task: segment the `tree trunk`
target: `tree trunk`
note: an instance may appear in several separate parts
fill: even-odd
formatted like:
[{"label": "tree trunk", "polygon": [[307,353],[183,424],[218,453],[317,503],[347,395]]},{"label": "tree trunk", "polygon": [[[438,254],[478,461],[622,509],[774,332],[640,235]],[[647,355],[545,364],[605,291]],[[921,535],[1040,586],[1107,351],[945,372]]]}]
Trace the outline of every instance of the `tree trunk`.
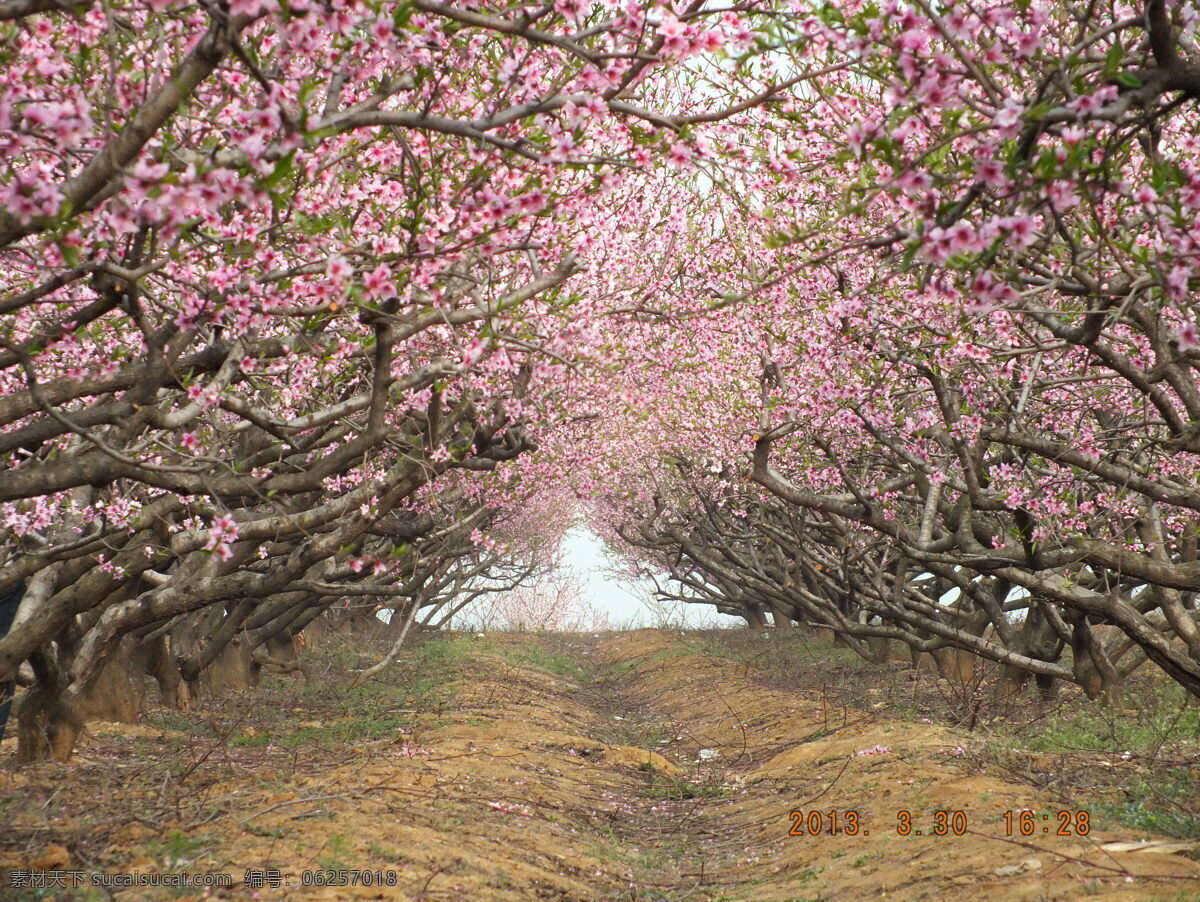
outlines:
[{"label": "tree trunk", "polygon": [[1115,710],[1120,709],[1122,701],[1120,675],[1109,658],[1103,645],[1099,642],[1088,624],[1086,615],[1080,614],[1073,618],[1072,633],[1073,671],[1079,683],[1090,699],[1099,699]]},{"label": "tree trunk", "polygon": [[943,678],[952,683],[960,684],[969,682],[974,674],[974,667],[975,657],[957,648],[945,647],[934,650],[931,654],[938,672]]},{"label": "tree trunk", "polygon": [[785,630],[791,630],[794,625],[790,613],[781,606],[772,604],[771,607],[772,618],[776,629]]},{"label": "tree trunk", "polygon": [[96,720],[131,723],[140,720],[146,689],[146,667],[148,656],[135,637],[127,636],[122,639],[110,660],[106,662],[94,683],[74,701],[73,706],[77,713],[86,721]]},{"label": "tree trunk", "polygon": [[323,614],[323,610],[319,610],[303,628],[298,638],[303,638],[303,645],[314,649],[320,647],[327,638],[329,633],[327,622]]},{"label": "tree trunk", "polygon": [[36,683],[23,694],[16,709],[18,740],[17,761],[21,764],[31,763],[49,758],[64,762],[70,758],[83,727],[83,720],[69,699],[65,698],[66,681],[57,663],[47,651],[41,650],[29,657],[36,676]]},{"label": "tree trunk", "polygon": [[[1060,659],[1064,645],[1050,621],[1037,605],[1031,605],[1027,611],[1026,617],[1012,649],[1023,655],[1043,661],[1054,662]],[[1003,679],[997,691],[999,697],[1007,698],[1019,694],[1028,681],[1031,672],[1012,665],[1006,665],[1003,672]],[[1056,691],[1054,679],[1048,676],[1036,681],[1042,701],[1052,697]]]},{"label": "tree trunk", "polygon": [[[21,581],[0,596],[0,640],[7,634],[12,624],[27,586]],[[0,679],[0,740],[3,740],[15,686],[15,679]]]},{"label": "tree trunk", "polygon": [[151,641],[148,651],[147,670],[157,683],[160,691],[160,699],[165,706],[181,710],[190,710],[196,703],[198,696],[198,687],[196,683],[185,680],[180,671],[178,659],[174,652],[176,640],[174,630]]},{"label": "tree trunk", "polygon": [[872,661],[881,664],[886,663],[894,659],[895,655],[893,645],[893,640],[884,637],[876,636],[871,636],[866,639],[870,652]]},{"label": "tree trunk", "polygon": [[261,666],[254,658],[252,649],[244,633],[233,638],[207,668],[202,676],[212,696],[220,696],[232,691],[244,691],[258,686]]}]

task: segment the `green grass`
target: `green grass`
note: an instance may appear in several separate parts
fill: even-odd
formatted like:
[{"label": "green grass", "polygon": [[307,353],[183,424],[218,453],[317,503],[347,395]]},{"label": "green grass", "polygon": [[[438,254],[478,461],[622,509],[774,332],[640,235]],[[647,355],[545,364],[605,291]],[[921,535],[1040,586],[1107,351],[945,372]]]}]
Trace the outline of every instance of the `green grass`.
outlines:
[{"label": "green grass", "polygon": [[694,640],[680,639],[670,645],[660,648],[641,658],[637,663],[641,665],[651,665],[671,660],[675,660],[696,655],[710,654],[707,644]]},{"label": "green grass", "polygon": [[1098,704],[1077,704],[1052,715],[1041,725],[1022,733],[1022,738],[1027,747],[1036,751],[1090,751],[1156,753],[1166,743],[1185,741],[1200,741],[1200,709],[1183,687],[1173,684],[1163,684],[1150,691],[1140,693],[1131,712],[1118,712]]},{"label": "green grass", "polygon": [[203,720],[199,719],[192,713],[168,708],[163,708],[147,713],[146,722],[160,729],[175,731],[187,735],[203,735],[206,726]]},{"label": "green grass", "polygon": [[346,857],[349,851],[349,844],[343,836],[337,833],[330,833],[327,842],[327,853],[318,859],[318,864],[325,869],[337,871],[348,867]]},{"label": "green grass", "polygon": [[875,852],[877,853],[862,854],[858,855],[851,863],[851,867],[863,867],[871,861],[881,859],[885,856],[883,852]]},{"label": "green grass", "polygon": [[496,649],[496,641],[489,639],[482,639],[457,635],[445,635],[432,637],[407,649],[400,657],[400,661],[405,665],[421,670],[433,668],[442,669],[451,668],[470,659],[481,651],[491,651]]},{"label": "green grass", "polygon": [[673,732],[664,725],[658,722],[652,721],[642,726],[635,723],[629,726],[626,732],[629,737],[628,745],[657,752],[664,743],[663,741],[672,738]]},{"label": "green grass", "polygon": [[817,638],[803,630],[785,633],[771,631],[767,639],[762,639],[759,633],[754,631],[724,630],[706,636],[701,640],[719,650],[711,653],[744,661],[751,659],[760,661],[764,657],[784,661],[798,661],[860,666],[868,663],[851,649],[836,642]]},{"label": "green grass", "polygon": [[1187,839],[1200,839],[1195,782],[1187,766],[1171,765],[1180,750],[1195,749],[1200,741],[1200,707],[1183,688],[1173,683],[1149,682],[1129,686],[1125,710],[1117,710],[1082,699],[1063,705],[1044,719],[1017,731],[1001,725],[998,738],[1007,748],[999,751],[1000,758],[1019,749],[1058,754],[1110,754],[1137,762],[1137,772],[1120,771],[1121,779],[1110,787],[1104,798],[1078,804],[1099,817],[1142,831]]},{"label": "green grass", "polygon": [[280,827],[276,828],[271,828],[265,827],[252,823],[244,822],[241,827],[246,832],[259,837],[267,838],[280,839],[285,838],[288,834],[288,829]]},{"label": "green grass", "polygon": [[190,836],[176,830],[163,838],[149,841],[146,846],[147,853],[152,857],[161,861],[165,870],[187,869],[199,856],[201,851],[214,841],[214,837],[208,834]]},{"label": "green grass", "polygon": [[1114,820],[1136,829],[1186,839],[1200,839],[1200,819],[1185,806],[1190,803],[1194,808],[1197,791],[1196,783],[1186,768],[1170,768],[1145,776],[1135,776],[1124,791],[1125,799],[1120,802],[1101,802],[1091,805],[1094,814]]},{"label": "green grass", "polygon": [[659,800],[683,800],[718,797],[723,795],[728,791],[722,786],[707,786],[690,782],[684,779],[667,777],[652,771],[652,782],[645,792],[648,798]]},{"label": "green grass", "polygon": [[521,646],[502,646],[498,650],[503,657],[516,663],[530,665],[549,672],[564,679],[578,679],[584,675],[585,671],[579,664],[576,657],[564,652],[552,650],[531,642]]},{"label": "green grass", "polygon": [[609,679],[618,678],[626,675],[636,668],[640,662],[635,659],[623,659],[604,666],[600,673],[601,678]]},{"label": "green grass", "polygon": [[374,859],[386,863],[401,864],[407,861],[407,857],[403,852],[375,841],[371,841],[368,845],[368,853]]},{"label": "green grass", "polygon": [[[349,678],[331,681],[314,680],[307,693],[313,712],[312,720],[325,721],[318,726],[296,727],[289,712],[267,712],[250,723],[256,729],[252,735],[237,735],[229,741],[233,746],[294,748],[309,745],[328,747],[382,740],[396,735],[399,729],[414,725],[419,714],[442,714],[457,696],[453,680],[461,678],[465,663],[478,653],[482,640],[453,636],[439,636],[414,645],[399,656],[395,665],[364,685],[348,688]],[[360,667],[370,665],[356,655],[350,656],[342,650],[335,650],[334,656]]]}]

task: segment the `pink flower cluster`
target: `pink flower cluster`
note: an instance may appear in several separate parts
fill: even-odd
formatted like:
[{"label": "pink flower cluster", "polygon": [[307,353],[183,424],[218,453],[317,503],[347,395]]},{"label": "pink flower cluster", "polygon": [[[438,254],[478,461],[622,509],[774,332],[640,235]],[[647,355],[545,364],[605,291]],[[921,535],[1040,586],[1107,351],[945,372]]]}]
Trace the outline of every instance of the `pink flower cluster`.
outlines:
[{"label": "pink flower cluster", "polygon": [[214,518],[209,531],[209,538],[205,545],[205,549],[213,552],[224,562],[232,557],[231,544],[238,538],[239,528],[232,515],[224,514]]},{"label": "pink flower cluster", "polygon": [[854,757],[865,757],[885,755],[892,753],[890,747],[878,744],[871,747],[857,751]]}]

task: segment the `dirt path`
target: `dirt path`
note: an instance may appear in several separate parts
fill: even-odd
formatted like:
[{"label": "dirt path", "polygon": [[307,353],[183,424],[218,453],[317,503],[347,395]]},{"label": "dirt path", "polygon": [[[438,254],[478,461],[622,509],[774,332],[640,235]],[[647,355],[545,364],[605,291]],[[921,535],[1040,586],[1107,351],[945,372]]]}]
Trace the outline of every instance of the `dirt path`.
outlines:
[{"label": "dirt path", "polygon": [[[180,753],[179,735],[149,727],[100,729],[75,762],[0,775],[0,868],[61,868],[90,875],[103,871],[229,874],[235,885],[210,892],[219,898],[497,900],[915,900],[1200,899],[1200,863],[1172,849],[1121,851],[1112,842],[1140,838],[1098,822],[1082,837],[1078,813],[1025,787],[965,771],[956,734],[941,728],[826,708],[792,693],[768,689],[744,664],[695,651],[670,633],[643,631],[600,640],[516,637],[448,642],[436,661],[427,650],[417,670],[398,672],[348,714],[298,705],[286,734],[262,707],[246,709],[264,719],[189,753]],[[131,760],[135,744],[139,755],[183,758],[165,772],[161,788]],[[182,889],[114,889],[121,900],[204,897]],[[439,672],[453,679],[424,687],[414,702],[418,675]],[[87,888],[50,897],[110,898]],[[819,825],[819,835],[789,835],[797,809],[802,834]],[[911,813],[910,835],[898,835],[901,810]],[[315,882],[365,882],[372,886],[304,886]],[[1020,837],[1021,809],[1034,835]],[[1062,809],[1071,834],[1058,837]],[[1011,812],[1014,837],[1006,836],[1005,812]],[[46,898],[30,888],[12,898]],[[945,812],[945,835],[937,835],[939,811]],[[0,871],[0,899],[10,877]]]}]

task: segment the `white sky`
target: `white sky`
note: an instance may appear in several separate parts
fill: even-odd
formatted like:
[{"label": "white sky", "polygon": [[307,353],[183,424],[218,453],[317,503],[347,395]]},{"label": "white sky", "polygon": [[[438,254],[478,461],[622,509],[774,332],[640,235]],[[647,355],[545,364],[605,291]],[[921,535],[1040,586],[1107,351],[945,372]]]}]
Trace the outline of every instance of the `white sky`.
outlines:
[{"label": "white sky", "polygon": [[[652,581],[643,579],[631,579],[618,574],[615,562],[609,556],[601,539],[585,526],[576,526],[567,532],[562,543],[560,569],[527,589],[553,592],[556,585],[575,582],[586,610],[572,609],[567,627],[584,629],[628,629],[646,627],[689,628],[744,627],[746,622],[741,618],[720,614],[710,605],[654,602]],[[452,618],[451,628],[472,630],[512,628],[512,617],[530,617],[533,624],[548,615],[543,612],[518,605],[515,613],[505,610],[502,600],[496,607],[488,607],[482,600],[465,608]]]},{"label": "white sky", "polygon": [[[616,575],[600,538],[584,527],[576,527],[566,534],[562,548],[564,568],[578,574],[585,602],[595,609],[606,612],[613,628],[660,625],[664,613],[654,610],[645,603],[654,589],[650,581],[632,581]],[[677,604],[666,612],[671,626],[744,626],[743,619],[720,614],[710,606]]]}]

